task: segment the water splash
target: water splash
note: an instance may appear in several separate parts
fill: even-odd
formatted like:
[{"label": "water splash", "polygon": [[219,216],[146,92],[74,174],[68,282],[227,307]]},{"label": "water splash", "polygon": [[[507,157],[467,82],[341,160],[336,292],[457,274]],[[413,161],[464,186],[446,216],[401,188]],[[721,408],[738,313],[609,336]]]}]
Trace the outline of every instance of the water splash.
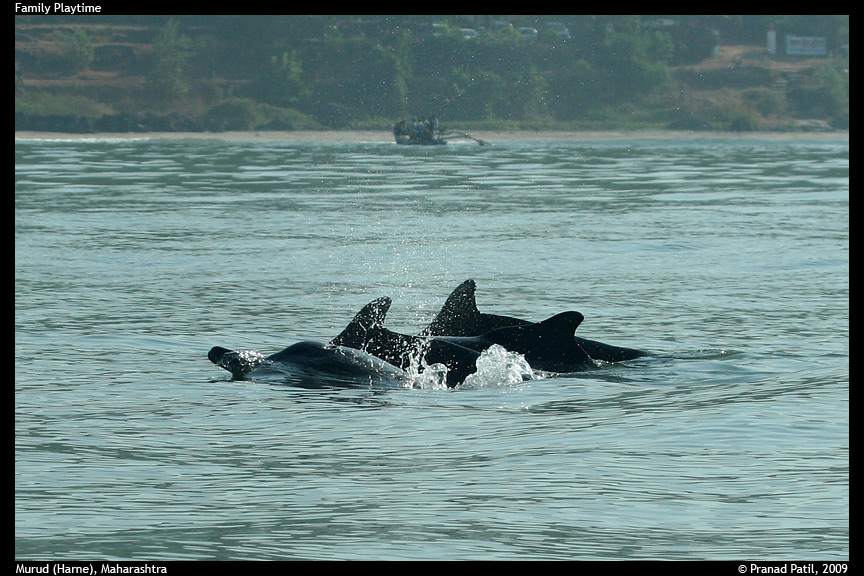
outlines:
[{"label": "water splash", "polygon": [[463,388],[489,388],[511,386],[522,383],[523,381],[541,377],[531,367],[522,354],[511,352],[499,345],[495,344],[483,351],[477,361],[477,371],[466,378],[462,385]]},{"label": "water splash", "polygon": [[407,381],[409,387],[422,389],[443,390],[447,390],[447,377],[448,369],[446,365],[439,363],[428,365],[425,360],[426,353],[428,348],[428,345],[421,345],[407,353],[408,355],[409,364],[406,370],[409,377]]},{"label": "water splash", "polygon": [[[496,343],[483,351],[476,361],[477,371],[466,378],[458,387],[474,389],[507,387],[519,384],[526,380],[544,378],[549,374],[533,370],[523,355],[509,351]],[[425,348],[421,347],[411,352],[409,357],[410,363],[406,371],[409,375],[407,386],[420,389],[439,390],[446,390],[448,369],[445,364],[425,364]]]},{"label": "water splash", "polygon": [[413,387],[422,389],[443,390],[448,389],[447,382],[447,377],[448,369],[446,365],[439,363],[429,365],[423,365],[423,372],[414,372],[412,367],[409,371]]}]

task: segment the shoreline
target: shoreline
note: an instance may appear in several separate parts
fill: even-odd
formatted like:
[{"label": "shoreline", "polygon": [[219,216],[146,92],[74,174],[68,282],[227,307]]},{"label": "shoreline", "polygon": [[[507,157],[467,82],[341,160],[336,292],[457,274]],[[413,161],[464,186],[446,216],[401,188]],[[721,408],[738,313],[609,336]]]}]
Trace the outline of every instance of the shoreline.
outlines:
[{"label": "shoreline", "polygon": [[[204,139],[232,142],[263,142],[360,143],[395,143],[389,131],[368,130],[324,131],[254,131],[232,132],[171,132],[75,133],[15,131],[15,140],[51,141],[124,140],[163,139],[173,140]],[[784,141],[801,140],[849,140],[849,130],[825,131],[765,132],[739,132],[648,130],[620,131],[610,130],[606,131],[474,131],[469,134],[490,143],[504,142],[554,140],[575,141],[605,141],[643,139],[731,139]]]}]

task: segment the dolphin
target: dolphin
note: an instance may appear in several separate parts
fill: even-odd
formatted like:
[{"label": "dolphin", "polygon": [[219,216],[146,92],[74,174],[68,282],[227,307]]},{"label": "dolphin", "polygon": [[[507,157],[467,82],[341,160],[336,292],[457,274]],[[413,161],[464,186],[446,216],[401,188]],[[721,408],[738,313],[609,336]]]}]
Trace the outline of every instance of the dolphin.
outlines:
[{"label": "dolphin", "polygon": [[494,329],[530,323],[528,321],[516,318],[481,313],[477,308],[475,296],[476,284],[473,279],[468,279],[459,285],[449,296],[436,316],[420,335],[437,336],[476,336]]},{"label": "dolphin", "polygon": [[539,323],[528,322],[496,328],[475,336],[416,336],[397,333],[382,326],[391,303],[390,298],[382,297],[367,304],[340,334],[329,343],[360,349],[403,369],[420,365],[418,357],[428,365],[439,363],[447,366],[447,385],[453,387],[464,381],[465,377],[476,371],[476,360],[483,351],[497,343],[509,351],[523,354],[532,368],[549,372],[574,372],[597,367],[592,359],[578,344],[572,335],[584,317],[579,312],[571,311],[559,314]]},{"label": "dolphin", "polygon": [[444,364],[447,368],[446,385],[452,388],[463,382],[466,377],[476,371],[476,361],[481,352],[452,343],[416,336],[402,335],[384,328],[383,324],[392,302],[389,297],[380,297],[365,305],[340,334],[325,344],[313,342],[300,342],[268,357],[255,351],[247,350],[236,351],[214,346],[207,355],[214,364],[232,373],[234,379],[240,380],[272,373],[282,373],[294,380],[301,375],[305,381],[318,376],[350,377],[363,381],[387,379],[405,381],[410,379],[409,369],[420,371],[431,364]]},{"label": "dolphin", "polygon": [[[437,315],[421,333],[428,336],[479,336],[496,329],[521,325],[531,325],[529,321],[511,317],[482,313],[477,309],[475,293],[476,283],[472,278],[461,283],[450,295]],[[640,350],[615,346],[575,336],[571,333],[577,349],[592,359],[607,362],[618,362],[650,355],[650,353]],[[525,354],[522,350],[510,350],[519,352]],[[531,365],[538,369],[543,369],[542,367]],[[531,362],[526,353],[526,359]]]},{"label": "dolphin", "polygon": [[[216,365],[232,373],[234,379],[243,380],[250,376],[280,373],[290,380],[307,382],[316,380],[316,376],[322,379],[347,379],[349,384],[353,379],[358,384],[387,380],[406,381],[410,375],[396,365],[369,353],[352,346],[333,341],[325,344],[303,340],[279,352],[267,357],[257,352],[248,350],[236,351],[214,346],[208,353],[208,358]],[[364,328],[379,325],[383,322],[390,305],[390,298],[374,300],[359,312],[348,327],[359,332],[349,340],[359,343]]]},{"label": "dolphin", "polygon": [[558,373],[569,373],[592,369],[598,367],[592,356],[583,349],[573,334],[584,318],[579,312],[567,310],[539,323],[528,323],[497,328],[476,336],[432,336],[435,341],[442,341],[480,351],[484,350],[495,344],[501,345],[509,351],[521,353],[533,369]]},{"label": "dolphin", "polygon": [[283,378],[292,383],[318,387],[330,385],[347,386],[364,386],[374,383],[403,383],[409,381],[409,376],[405,371],[381,359],[363,351],[343,346],[337,346],[310,341],[303,341],[292,345],[277,353],[266,357],[262,354],[249,350],[236,351],[214,346],[208,353],[208,358],[216,365],[230,372],[235,380],[273,375]]},{"label": "dolphin", "polygon": [[236,351],[217,346],[212,348],[208,353],[208,357],[212,363],[232,373],[233,378],[239,380],[245,379],[246,375],[253,371],[265,361],[265,356],[253,350],[244,350]]},{"label": "dolphin", "polygon": [[354,318],[343,331],[327,344],[334,346],[345,346],[361,350],[404,370],[412,368],[423,371],[424,365],[442,364],[447,367],[446,383],[448,387],[454,387],[463,382],[466,377],[476,371],[476,361],[482,351],[465,347],[459,344],[441,339],[401,334],[387,329],[382,325],[393,300],[388,297],[381,297],[367,304]]},{"label": "dolphin", "polygon": [[522,355],[535,370],[556,373],[565,373],[597,368],[597,361],[615,362],[649,355],[643,351],[609,345],[575,336],[574,332],[585,318],[577,311],[567,311],[536,323],[516,318],[483,313],[477,309],[475,296],[476,284],[470,278],[454,290],[431,323],[417,336],[398,333],[383,327],[392,301],[389,297],[378,298],[363,307],[340,334],[327,343],[300,342],[268,357],[253,351],[236,351],[218,347],[211,349],[208,356],[213,363],[229,371],[235,379],[274,372],[316,381],[316,375],[360,380],[365,383],[382,379],[404,381],[410,378],[410,370],[422,371],[433,364],[443,364],[447,369],[446,382],[448,387],[455,387],[477,370],[476,362],[482,352],[495,344]]}]

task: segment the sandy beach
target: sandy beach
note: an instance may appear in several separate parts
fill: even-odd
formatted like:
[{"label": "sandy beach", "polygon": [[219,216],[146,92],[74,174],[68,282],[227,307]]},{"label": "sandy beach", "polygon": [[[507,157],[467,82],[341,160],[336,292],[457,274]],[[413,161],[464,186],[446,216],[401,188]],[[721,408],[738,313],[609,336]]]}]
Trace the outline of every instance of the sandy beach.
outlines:
[{"label": "sandy beach", "polygon": [[[15,140],[93,140],[116,139],[210,139],[237,142],[309,142],[332,143],[393,143],[393,138],[389,131],[347,130],[343,131],[265,131],[231,132],[172,132],[75,134],[47,132],[15,131]],[[633,139],[745,139],[785,141],[794,140],[848,140],[850,131],[810,132],[721,132],[645,130],[641,131],[521,131],[513,132],[491,131],[470,131],[471,136],[489,143],[523,141],[555,140],[578,141],[599,141]],[[471,143],[470,139],[459,142]]]}]

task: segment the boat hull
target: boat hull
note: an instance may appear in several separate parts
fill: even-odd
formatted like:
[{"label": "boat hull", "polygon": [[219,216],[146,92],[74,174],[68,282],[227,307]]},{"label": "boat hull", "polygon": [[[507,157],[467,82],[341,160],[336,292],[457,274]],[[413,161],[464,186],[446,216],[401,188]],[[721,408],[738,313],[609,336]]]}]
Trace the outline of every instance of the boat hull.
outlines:
[{"label": "boat hull", "polygon": [[434,138],[427,140],[412,139],[410,136],[402,136],[394,136],[397,144],[402,145],[414,145],[425,146],[446,145],[448,141],[438,138]]}]

